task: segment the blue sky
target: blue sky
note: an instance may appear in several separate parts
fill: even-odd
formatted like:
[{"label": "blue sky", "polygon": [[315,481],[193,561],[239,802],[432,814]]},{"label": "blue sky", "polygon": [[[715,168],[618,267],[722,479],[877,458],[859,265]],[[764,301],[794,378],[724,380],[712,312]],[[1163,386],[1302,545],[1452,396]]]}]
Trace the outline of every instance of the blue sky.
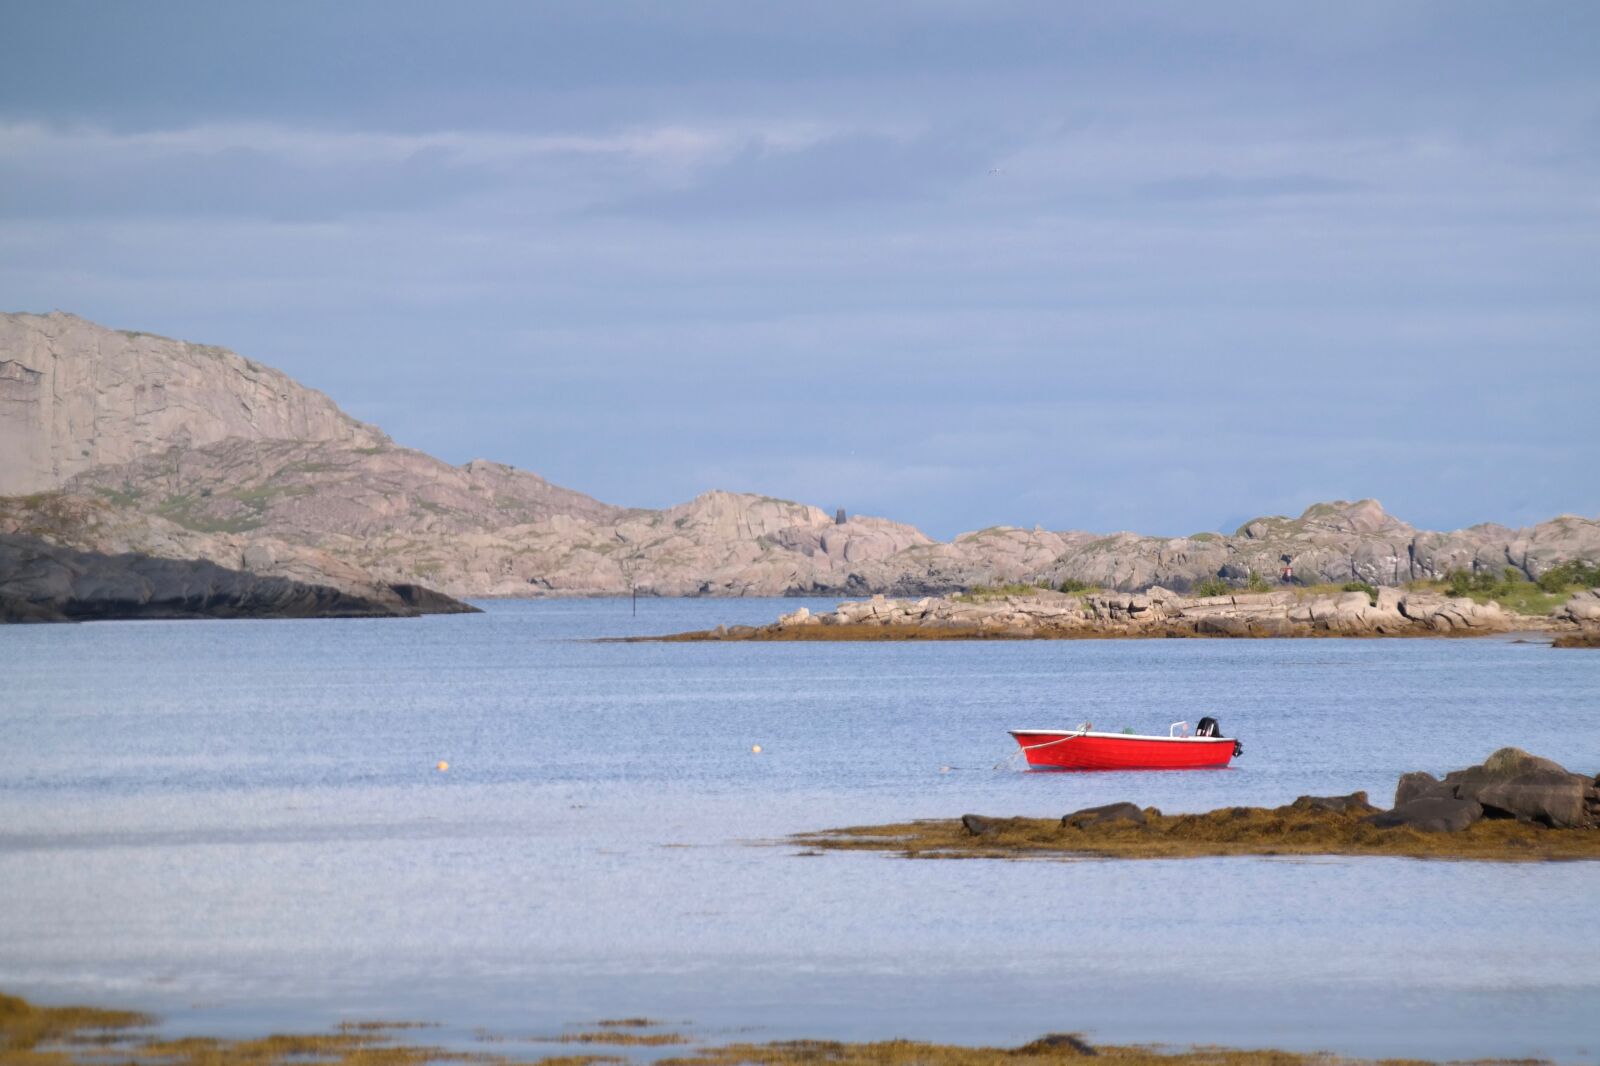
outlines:
[{"label": "blue sky", "polygon": [[1337,497],[1374,496],[1415,524],[1446,528],[1600,511],[1600,6],[1577,3],[991,3],[815,4],[0,3],[9,56],[0,67],[0,307],[69,310],[108,324],[223,344],[284,369],[407,443],[457,462],[480,456],[511,462],[616,503],[664,506],[716,486],[901,518],[942,536],[995,523],[1184,534]]}]

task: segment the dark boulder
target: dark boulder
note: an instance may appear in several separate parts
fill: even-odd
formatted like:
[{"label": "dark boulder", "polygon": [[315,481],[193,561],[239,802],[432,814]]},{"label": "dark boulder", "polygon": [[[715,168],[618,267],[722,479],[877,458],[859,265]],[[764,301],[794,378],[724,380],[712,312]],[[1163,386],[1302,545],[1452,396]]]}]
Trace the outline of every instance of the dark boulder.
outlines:
[{"label": "dark boulder", "polygon": [[1047,1056],[1051,1057],[1090,1056],[1098,1056],[1098,1051],[1078,1034],[1048,1034],[1021,1047],[1013,1049],[1008,1053],[1018,1056]]},{"label": "dark boulder", "polygon": [[1303,795],[1297,798],[1289,807],[1295,810],[1317,810],[1335,812],[1371,813],[1377,810],[1368,800],[1366,791],[1358,791],[1345,796],[1317,796]]},{"label": "dark boulder", "polygon": [[1567,773],[1564,767],[1552,760],[1536,756],[1516,747],[1505,747],[1495,751],[1479,766],[1447,774],[1446,782],[1461,776],[1476,773],[1491,777],[1509,778],[1535,770],[1542,770]]},{"label": "dark boulder", "polygon": [[1490,817],[1509,817],[1557,828],[1579,827],[1588,824],[1585,801],[1586,788],[1590,783],[1579,775],[1544,771],[1535,771],[1512,778],[1458,787],[1458,795],[1478,801]]},{"label": "dark boulder", "polygon": [[1405,827],[1426,832],[1457,832],[1463,830],[1483,817],[1483,807],[1475,801],[1441,796],[1425,796],[1410,801],[1389,811],[1380,812],[1366,819],[1369,823],[1381,829]]},{"label": "dark boulder", "polygon": [[1122,802],[1083,809],[1069,814],[1061,818],[1061,826],[1067,828],[1083,828],[1117,822],[1128,822],[1133,824],[1142,825],[1146,823],[1146,817],[1143,811],[1133,803]]},{"label": "dark boulder", "polygon": [[1479,802],[1489,817],[1512,818],[1556,828],[1579,827],[1594,824],[1587,801],[1595,785],[1585,777],[1572,773],[1553,761],[1535,756],[1516,748],[1503,748],[1491,755],[1482,765],[1446,774],[1443,784],[1455,798]]},{"label": "dark boulder", "polygon": [[992,834],[998,828],[999,820],[973,814],[964,814],[961,819],[962,827],[971,835],[978,836]]},{"label": "dark boulder", "polygon": [[1400,807],[1413,800],[1428,795],[1454,795],[1451,790],[1431,774],[1418,771],[1405,774],[1398,780],[1393,806]]}]

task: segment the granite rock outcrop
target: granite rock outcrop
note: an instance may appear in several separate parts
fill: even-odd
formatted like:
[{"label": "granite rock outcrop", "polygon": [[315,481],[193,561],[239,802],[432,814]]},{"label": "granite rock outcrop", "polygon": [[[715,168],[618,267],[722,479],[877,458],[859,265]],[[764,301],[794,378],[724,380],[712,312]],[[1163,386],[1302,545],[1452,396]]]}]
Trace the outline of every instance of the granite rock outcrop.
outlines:
[{"label": "granite rock outcrop", "polygon": [[1373,816],[1372,823],[1382,828],[1407,826],[1428,831],[1459,831],[1481,818],[1509,819],[1540,824],[1553,829],[1600,827],[1600,779],[1570,772],[1556,762],[1510,747],[1496,750],[1483,764],[1447,773],[1442,782],[1425,773],[1405,774],[1398,783],[1393,810]]},{"label": "granite rock outcrop", "polygon": [[1297,518],[1267,516],[1248,521],[1230,536],[1206,532],[1179,538],[1156,538],[1123,533],[1082,543],[1062,555],[1038,575],[1056,585],[1068,580],[1094,587],[1137,590],[1157,585],[1184,590],[1213,577],[1243,585],[1253,574],[1272,582],[1286,575],[1302,584],[1362,582],[1395,587],[1412,581],[1440,579],[1457,570],[1497,575],[1508,568],[1531,580],[1560,563],[1575,559],[1594,559],[1600,552],[1600,520],[1566,515],[1522,530],[1487,524],[1451,532],[1422,531],[1387,513],[1376,500],[1333,501],[1311,505]]},{"label": "granite rock outcrop", "polygon": [[1107,593],[1069,594],[1043,590],[1015,594],[891,599],[882,595],[840,603],[833,612],[815,613],[803,607],[767,625],[679,635],[673,639],[742,640],[895,640],[977,638],[1052,639],[1115,637],[1258,637],[1484,635],[1545,624],[1508,613],[1497,605],[1425,591],[1378,590],[1376,601],[1365,592],[1320,595],[1298,590],[1189,598],[1159,587],[1145,593]]},{"label": "granite rock outcrop", "polygon": [[374,446],[388,441],[382,431],[349,417],[324,394],[298,384],[281,372],[216,346],[189,343],[138,332],[107,329],[68,313],[0,314],[0,456],[0,495],[26,494],[60,487],[67,479],[94,467],[121,464],[172,446],[196,447],[233,437],[336,441],[355,447]]}]

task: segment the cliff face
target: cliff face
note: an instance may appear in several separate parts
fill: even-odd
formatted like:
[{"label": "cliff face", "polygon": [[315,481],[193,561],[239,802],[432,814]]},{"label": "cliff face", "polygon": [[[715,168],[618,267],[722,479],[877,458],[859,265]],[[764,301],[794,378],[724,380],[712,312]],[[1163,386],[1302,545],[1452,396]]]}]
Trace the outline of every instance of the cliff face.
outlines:
[{"label": "cliff face", "polygon": [[665,511],[614,507],[520,469],[480,460],[457,467],[391,442],[381,431],[347,416],[326,396],[226,350],[109,329],[60,313],[0,315],[0,495],[62,490],[60,494],[0,505],[0,532],[32,533],[81,550],[197,559],[382,598],[396,586],[423,585],[459,596],[618,594],[634,589],[663,595],[918,594],[1000,583],[1072,580],[1125,592],[1160,586],[1183,591],[1212,576],[1243,583],[1253,571],[1274,582],[1286,564],[1301,582],[1352,581],[1394,585],[1463,568],[1499,573],[1508,565],[1532,577],[1569,558],[1600,560],[1600,520],[1567,516],[1522,531],[1487,525],[1445,534],[1415,529],[1370,500],[1316,504],[1296,519],[1276,515],[1253,520],[1231,535],[1209,532],[1179,539],[993,526],[943,543],[889,519],[853,516],[841,523],[817,507],[755,495],[713,491]]},{"label": "cliff face", "polygon": [[0,496],[56,489],[78,473],[99,466],[121,464],[172,446],[193,447],[231,438],[336,441],[358,447],[379,445],[387,440],[382,432],[346,416],[326,395],[300,385],[282,373],[222,349],[133,332],[110,330],[67,313],[0,315],[0,473]]}]

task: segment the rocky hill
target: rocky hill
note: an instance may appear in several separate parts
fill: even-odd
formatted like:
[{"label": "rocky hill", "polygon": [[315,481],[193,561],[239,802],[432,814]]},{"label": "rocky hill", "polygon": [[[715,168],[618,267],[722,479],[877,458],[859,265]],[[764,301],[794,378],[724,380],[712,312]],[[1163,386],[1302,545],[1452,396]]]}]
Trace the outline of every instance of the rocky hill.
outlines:
[{"label": "rocky hill", "polygon": [[1229,537],[1208,532],[1181,538],[1155,538],[1123,533],[1082,543],[1061,555],[1041,575],[1053,584],[1069,579],[1090,586],[1132,591],[1157,586],[1185,590],[1212,576],[1243,584],[1253,573],[1275,582],[1286,568],[1302,584],[1360,581],[1375,585],[1401,585],[1409,581],[1442,578],[1456,569],[1501,574],[1508,566],[1529,579],[1566,560],[1600,558],[1600,521],[1567,515],[1521,530],[1486,524],[1448,533],[1420,530],[1386,513],[1376,499],[1353,502],[1337,501],[1312,505],[1300,517],[1269,516],[1251,520]]},{"label": "rocky hill", "polygon": [[917,594],[1012,582],[1071,582],[1128,592],[1156,586],[1183,591],[1212,578],[1243,584],[1254,573],[1275,581],[1288,565],[1297,581],[1398,584],[1463,568],[1499,573],[1508,566],[1530,577],[1568,559],[1600,560],[1600,520],[1568,516],[1521,531],[1486,525],[1446,534],[1415,529],[1370,500],[1316,504],[1299,517],[1263,516],[1230,535],[1202,533],[1180,539],[994,526],[941,542],[892,519],[850,516],[843,521],[813,506],[763,496],[713,491],[664,511],[613,506],[516,468],[479,459],[458,467],[393,443],[382,431],[348,416],[324,395],[224,349],[105,328],[64,313],[0,315],[0,493],[16,497],[0,507],[0,530],[29,531],[77,550],[189,558],[342,588],[355,595],[419,583],[458,596],[617,594],[633,589],[664,595]]},{"label": "rocky hill", "polygon": [[221,348],[178,341],[137,332],[106,329],[67,313],[0,315],[0,495],[25,494],[59,487],[69,478],[91,468],[126,463],[158,449],[200,446],[230,438],[335,441],[354,447],[378,446],[388,441],[381,431],[348,417],[323,393],[301,386],[282,373]]}]

